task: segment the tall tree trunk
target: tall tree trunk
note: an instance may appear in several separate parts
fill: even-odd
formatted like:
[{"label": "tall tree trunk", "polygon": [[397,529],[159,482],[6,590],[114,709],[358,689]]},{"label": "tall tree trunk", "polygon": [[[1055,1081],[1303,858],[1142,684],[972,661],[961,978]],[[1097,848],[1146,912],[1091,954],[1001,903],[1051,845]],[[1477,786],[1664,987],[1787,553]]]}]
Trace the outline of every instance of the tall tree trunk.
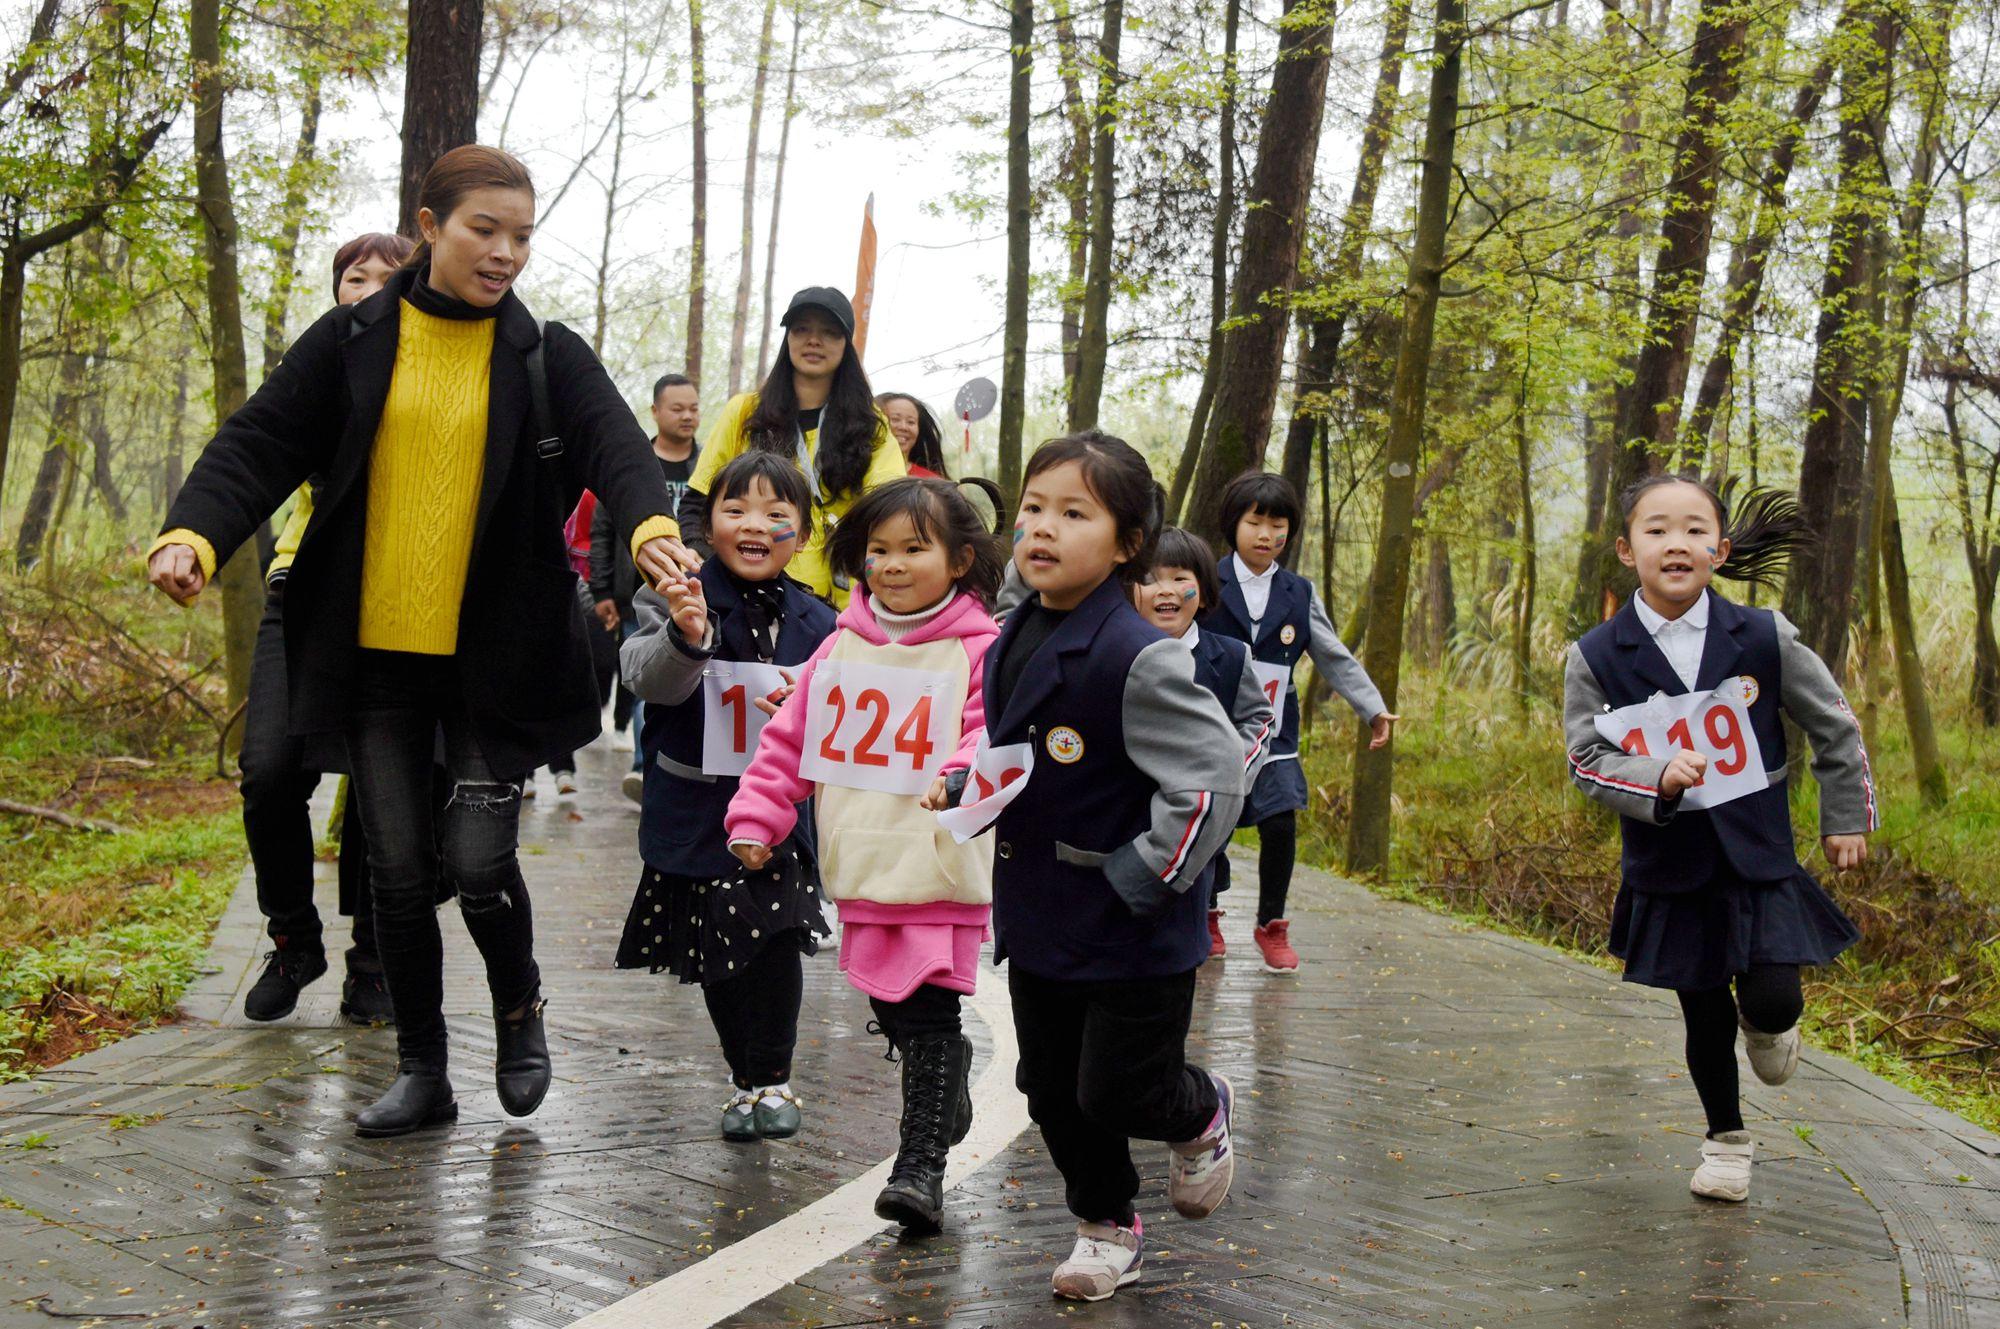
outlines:
[{"label": "tall tree trunk", "polygon": [[1409,26],[1410,0],[1389,0],[1374,92],[1362,135],[1355,178],[1341,224],[1340,243],[1333,262],[1320,281],[1343,293],[1338,303],[1310,322],[1307,349],[1298,364],[1296,389],[1281,460],[1281,472],[1302,496],[1306,493],[1313,439],[1317,424],[1328,409],[1334,371],[1355,300],[1354,289],[1359,281],[1387,148],[1393,130]]},{"label": "tall tree trunk", "polygon": [[175,385],[173,411],[168,425],[160,508],[158,517],[162,522],[178,496],[185,477],[185,464],[183,452],[184,431],[189,397],[189,362],[187,356],[177,357],[175,368]]},{"label": "tall tree trunk", "polygon": [[[226,86],[221,53],[221,0],[192,0],[190,11],[190,54],[194,75],[194,138],[197,209],[203,235],[214,401],[218,426],[241,407],[247,396],[247,368],[237,251],[238,233],[223,138],[223,115]],[[225,563],[217,578],[223,604],[227,701],[232,710],[247,698],[256,633],[263,605],[263,590],[255,542],[247,542]],[[231,729],[227,746],[232,753],[240,746],[241,726]]]},{"label": "tall tree trunk", "polygon": [[1944,368],[1945,386],[1942,408],[1953,471],[1955,506],[1972,589],[1975,617],[1973,638],[1974,656],[1969,701],[1984,728],[2000,726],[2000,637],[1996,637],[1994,622],[1995,591],[2000,585],[2000,550],[1991,534],[1991,518],[2000,452],[1992,453],[1985,480],[1983,512],[1975,513],[1964,429],[1958,413],[1963,372],[1968,366],[1970,288],[1972,271],[1968,190],[1962,178],[1955,192],[1958,209],[1957,321],[1950,347],[1950,363]]},{"label": "tall tree trunk", "polygon": [[[1076,33],[1070,0],[1056,0],[1052,11],[1059,52],[1059,74],[1063,90],[1063,117],[1068,128],[1061,184],[1068,210],[1065,240],[1068,250],[1068,274],[1059,299],[1063,378],[1065,395],[1073,389],[1079,370],[1081,334],[1090,237],[1090,170],[1092,143],[1091,115],[1082,88],[1083,50]],[[1240,0],[1230,0],[1232,10]]]},{"label": "tall tree trunk", "polygon": [[266,305],[262,339],[262,374],[266,379],[276,369],[287,347],[287,324],[291,297],[298,275],[297,265],[298,249],[311,198],[311,172],[315,161],[317,136],[322,110],[322,76],[316,61],[305,68],[300,125],[280,207],[280,232],[273,250],[273,273],[271,293]]},{"label": "tall tree trunk", "polygon": [[998,441],[998,483],[1010,513],[1017,506],[1021,487],[1028,329],[1028,301],[1031,272],[1032,193],[1030,179],[1030,137],[1034,23],[1032,0],[1010,0],[1010,89],[1007,149],[1007,271],[1004,304],[1003,360]]},{"label": "tall tree trunk", "polygon": [[770,220],[768,224],[763,296],[762,325],[757,363],[753,376],[761,376],[769,367],[774,292],[773,288],[784,171],[788,153],[790,125],[797,109],[795,97],[798,57],[803,20],[800,10],[795,5],[792,11],[792,32],[779,145],[774,167]]},{"label": "tall tree trunk", "polygon": [[1170,520],[1178,519],[1189,487],[1216,389],[1216,382],[1222,359],[1223,327],[1228,305],[1228,258],[1235,203],[1234,159],[1236,154],[1235,118],[1237,83],[1237,48],[1241,0],[1228,0],[1225,13],[1225,37],[1217,171],[1217,203],[1211,230],[1210,323],[1202,379],[1181,455],[1173,472],[1166,511]]},{"label": "tall tree trunk", "polygon": [[50,411],[44,450],[25,502],[16,541],[15,562],[17,569],[25,572],[41,561],[56,523],[57,502],[67,472],[73,469],[73,454],[81,448],[79,422],[86,384],[86,354],[75,342],[80,333],[71,325],[72,316],[65,312],[57,333],[64,346],[58,358],[57,389]]},{"label": "tall tree trunk", "polygon": [[1116,191],[1116,130],[1119,113],[1120,49],[1123,25],[1123,0],[1105,0],[1098,56],[1095,132],[1090,191],[1091,221],[1087,276],[1079,341],[1077,377],[1072,385],[1068,424],[1072,432],[1096,427],[1108,360],[1108,321],[1111,297]]},{"label": "tall tree trunk", "polygon": [[[1403,328],[1397,355],[1384,464],[1385,472],[1375,556],[1366,605],[1369,623],[1361,660],[1393,713],[1400,681],[1402,623],[1408,586],[1416,470],[1423,431],[1436,311],[1441,285],[1453,170],[1465,28],[1464,0],[1436,0],[1434,48],[1437,54],[1430,81],[1415,229],[1404,295]],[[1350,871],[1381,874],[1389,864],[1394,743],[1371,751],[1365,729],[1357,739],[1347,853]]]},{"label": "tall tree trunk", "polygon": [[1519,575],[1512,628],[1513,684],[1517,709],[1525,712],[1529,706],[1532,671],[1531,645],[1538,577],[1532,447],[1528,423],[1529,360],[1524,356],[1512,431],[1515,445],[1519,512],[1516,532],[1519,542]]},{"label": "tall tree trunk", "polygon": [[1781,129],[1771,157],[1759,181],[1757,209],[1750,233],[1733,251],[1723,298],[1724,316],[1681,441],[1683,462],[1699,469],[1706,454],[1715,418],[1733,382],[1735,353],[1758,308],[1771,249],[1780,232],[1786,211],[1788,183],[1796,152],[1830,84],[1835,66],[1830,58],[1821,61],[1797,93],[1789,120]]},{"label": "tall tree trunk", "polygon": [[1247,204],[1242,255],[1237,270],[1218,383],[1193,487],[1192,528],[1219,541],[1221,491],[1237,472],[1263,464],[1282,371],[1290,300],[1297,278],[1309,210],[1330,57],[1331,5],[1325,0],[1286,0],[1271,90],[1259,136],[1258,157]]},{"label": "tall tree trunk", "polygon": [[706,90],[702,0],[689,0],[692,109],[691,151],[692,159],[691,242],[690,246],[684,359],[686,376],[700,388],[704,332],[707,187]]},{"label": "tall tree trunk", "polygon": [[[1613,497],[1635,481],[1666,466],[1668,446],[1677,431],[1712,236],[1712,220],[1726,138],[1721,125],[1740,88],[1739,69],[1749,22],[1748,10],[1733,0],[1702,0],[1684,90],[1684,102],[1664,195],[1661,234],[1643,332],[1632,381],[1620,395],[1608,481]],[[1628,589],[1629,573],[1616,558],[1612,539],[1617,533],[1608,515],[1596,538],[1598,588]]]},{"label": "tall tree trunk", "polygon": [[399,229],[407,236],[417,237],[418,200],[422,180],[437,158],[449,149],[478,140],[479,74],[485,0],[408,0],[408,35],[402,141]]},{"label": "tall tree trunk", "polygon": [[1800,513],[1820,538],[1793,557],[1783,607],[1800,628],[1801,639],[1840,677],[1845,668],[1863,514],[1861,499],[1871,373],[1868,350],[1873,333],[1866,307],[1871,282],[1869,237],[1887,186],[1880,173],[1889,98],[1889,75],[1902,27],[1894,13],[1871,0],[1857,0],[1848,11],[1851,21],[1835,38],[1842,50],[1839,172],[1816,330],[1816,349],[1799,472]]},{"label": "tall tree trunk", "polygon": [[754,248],[754,218],[760,130],[772,51],[776,0],[765,0],[747,135],[738,274],[731,333],[728,390],[732,396],[741,390],[752,284],[752,252]]}]

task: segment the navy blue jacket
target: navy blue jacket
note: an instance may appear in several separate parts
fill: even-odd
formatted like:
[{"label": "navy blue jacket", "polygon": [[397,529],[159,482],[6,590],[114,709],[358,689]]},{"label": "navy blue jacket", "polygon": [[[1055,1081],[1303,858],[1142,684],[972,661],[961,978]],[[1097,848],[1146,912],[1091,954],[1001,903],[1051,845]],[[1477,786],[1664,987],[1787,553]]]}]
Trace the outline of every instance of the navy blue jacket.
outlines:
[{"label": "navy blue jacket", "polygon": [[[1759,685],[1749,713],[1767,772],[1775,777],[1764,790],[1708,810],[1678,810],[1677,801],[1658,800],[1657,821],[1627,816],[1621,818],[1623,879],[1635,890],[1659,894],[1687,893],[1705,887],[1725,865],[1747,881],[1776,881],[1798,870],[1787,797],[1787,744],[1780,710],[1785,682],[1778,621],[1773,611],[1739,606],[1711,593],[1710,616],[1695,691],[1708,691],[1733,676],[1748,675]],[[1656,693],[1679,695],[1689,692],[1629,602],[1611,619],[1588,632],[1576,645],[1611,710],[1643,702]],[[1610,779],[1599,760],[1588,774]]]},{"label": "navy blue jacket", "polygon": [[[642,858],[655,871],[693,877],[722,877],[739,867],[728,849],[723,819],[740,780],[701,774],[704,710],[699,671],[708,660],[757,661],[738,593],[718,561],[711,557],[699,573],[710,612],[710,650],[689,646],[667,616],[665,601],[647,587],[633,597],[639,627],[621,647],[621,666],[628,687],[646,703],[640,744],[644,755],[644,786],[639,836]],[[784,578],[784,615],[772,664],[783,666],[803,665],[834,630],[836,613],[794,580]],[[799,827],[792,837],[811,871],[816,872],[816,847],[808,805],[801,805]],[[692,674],[695,686],[676,700],[660,700],[661,678],[685,680]]]},{"label": "navy blue jacket", "polygon": [[1035,745],[1035,767],[1027,785],[995,822],[994,913],[998,957],[1044,978],[1094,980],[1166,976],[1192,970],[1207,955],[1206,892],[1192,889],[1203,867],[1227,839],[1242,801],[1243,747],[1222,706],[1195,680],[1191,652],[1150,625],[1132,607],[1125,588],[1112,578],[1099,587],[1056,626],[1001,707],[996,679],[1027,614],[1012,614],[985,660],[989,742],[996,746],[1024,742]]}]

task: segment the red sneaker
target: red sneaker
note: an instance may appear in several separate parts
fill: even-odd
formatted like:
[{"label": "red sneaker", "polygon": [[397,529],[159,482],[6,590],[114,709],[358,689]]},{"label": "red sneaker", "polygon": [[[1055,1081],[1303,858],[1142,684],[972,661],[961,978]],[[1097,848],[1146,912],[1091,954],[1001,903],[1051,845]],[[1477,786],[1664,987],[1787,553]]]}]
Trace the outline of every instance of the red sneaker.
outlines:
[{"label": "red sneaker", "polygon": [[1253,937],[1261,953],[1265,972],[1277,974],[1294,974],[1299,966],[1299,957],[1288,941],[1289,920],[1279,919],[1255,928]]},{"label": "red sneaker", "polygon": [[1210,909],[1207,914],[1209,934],[1211,945],[1211,958],[1224,958],[1227,952],[1226,943],[1221,928],[1220,921],[1225,912],[1218,909]]}]

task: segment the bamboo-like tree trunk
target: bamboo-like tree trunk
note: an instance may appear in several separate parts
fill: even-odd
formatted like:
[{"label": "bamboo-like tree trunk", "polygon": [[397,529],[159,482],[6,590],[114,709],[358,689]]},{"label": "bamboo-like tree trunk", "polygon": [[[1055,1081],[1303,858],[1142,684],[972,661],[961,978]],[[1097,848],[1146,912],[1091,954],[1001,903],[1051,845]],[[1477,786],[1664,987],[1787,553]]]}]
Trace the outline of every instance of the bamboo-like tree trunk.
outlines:
[{"label": "bamboo-like tree trunk", "polygon": [[416,237],[420,187],[425,174],[444,151],[478,140],[479,77],[485,0],[408,0],[408,33],[402,144],[399,228],[407,236]]},{"label": "bamboo-like tree trunk", "polygon": [[[1385,469],[1375,558],[1366,604],[1368,626],[1361,660],[1394,712],[1400,679],[1402,624],[1408,585],[1417,460],[1423,431],[1436,312],[1441,285],[1453,170],[1465,31],[1465,0],[1436,0],[1433,47],[1437,57],[1430,78],[1415,229],[1404,294],[1404,308],[1383,464]],[[1379,874],[1389,866],[1394,743],[1371,751],[1366,730],[1359,732],[1356,746],[1347,857],[1351,872]]]},{"label": "bamboo-like tree trunk", "polygon": [[769,367],[774,293],[773,287],[784,174],[788,152],[790,124],[797,110],[795,96],[799,48],[803,22],[800,10],[795,5],[792,10],[792,31],[779,144],[774,167],[770,219],[768,225],[763,294],[762,323],[756,373],[760,376]]},{"label": "bamboo-like tree trunk", "polygon": [[691,141],[692,167],[691,229],[684,356],[684,374],[699,388],[701,381],[704,332],[707,198],[706,85],[702,0],[689,0],[692,113]]},{"label": "bamboo-like tree trunk", "polygon": [[322,75],[317,62],[309,62],[302,75],[305,80],[301,109],[301,121],[280,207],[279,238],[273,249],[273,275],[270,297],[266,304],[262,340],[262,376],[267,378],[276,369],[287,347],[287,324],[292,293],[296,285],[298,249],[311,198],[310,177],[316,154],[317,135],[323,108]]},{"label": "bamboo-like tree trunk", "polygon": [[1320,281],[1344,293],[1336,305],[1310,322],[1307,349],[1298,362],[1296,387],[1281,460],[1281,472],[1303,497],[1306,491],[1314,433],[1329,406],[1332,378],[1356,299],[1352,291],[1359,281],[1388,144],[1393,130],[1409,28],[1410,0],[1390,0],[1386,11],[1384,40],[1377,64],[1377,78],[1361,140],[1356,174],[1341,224],[1339,249]]},{"label": "bamboo-like tree trunk", "polygon": [[[190,52],[194,73],[194,138],[197,211],[203,234],[214,402],[218,426],[241,407],[247,396],[247,366],[237,252],[238,230],[223,138],[224,84],[221,48],[221,0],[192,0],[190,11]],[[232,711],[247,698],[256,633],[263,605],[263,590],[255,542],[247,542],[221,567],[217,579],[223,605],[227,702]],[[233,754],[241,745],[240,725],[229,734],[226,747]]]},{"label": "bamboo-like tree trunk", "polygon": [[759,155],[759,138],[772,51],[776,0],[765,0],[747,134],[738,273],[731,332],[728,390],[733,397],[742,385],[752,282],[752,252],[754,248],[754,216]]},{"label": "bamboo-like tree trunk", "polygon": [[1059,52],[1059,76],[1063,90],[1062,111],[1068,130],[1062,174],[1062,191],[1067,202],[1068,218],[1064,236],[1068,252],[1068,274],[1059,297],[1064,394],[1072,390],[1078,374],[1084,299],[1090,243],[1090,173],[1092,142],[1091,114],[1082,89],[1083,50],[1076,32],[1070,0],[1055,0],[1051,11]]},{"label": "bamboo-like tree trunk", "polygon": [[1105,378],[1109,343],[1108,324],[1111,296],[1116,194],[1116,129],[1119,116],[1120,47],[1124,20],[1123,0],[1105,0],[1099,46],[1090,198],[1091,218],[1088,266],[1079,339],[1077,374],[1071,389],[1068,425],[1073,432],[1096,427]]},{"label": "bamboo-like tree trunk", "polygon": [[1190,526],[1213,540],[1220,540],[1221,491],[1236,473],[1264,462],[1282,371],[1291,296],[1297,280],[1309,210],[1331,52],[1332,7],[1323,0],[1286,0],[1271,88],[1259,137],[1258,157],[1248,197],[1241,259],[1238,265],[1216,389],[1193,485]]},{"label": "bamboo-like tree trunk", "polygon": [[1007,270],[1004,303],[1003,360],[997,449],[998,483],[1010,512],[1017,506],[1021,486],[1028,328],[1028,299],[1031,276],[1031,239],[1032,211],[1030,134],[1034,27],[1033,0],[1009,0],[1010,87],[1007,150]]},{"label": "bamboo-like tree trunk", "polygon": [[1217,201],[1211,229],[1210,279],[1210,324],[1202,378],[1182,451],[1171,480],[1166,510],[1169,520],[1178,519],[1192,478],[1215,392],[1222,359],[1223,329],[1228,303],[1228,257],[1235,205],[1234,159],[1236,154],[1235,114],[1236,110],[1237,46],[1242,0],[1228,0],[1225,12],[1225,37],[1217,168]]},{"label": "bamboo-like tree trunk", "polygon": [[1516,399],[1513,429],[1516,459],[1519,512],[1515,530],[1519,543],[1517,591],[1512,628],[1513,684],[1517,709],[1525,713],[1531,700],[1532,657],[1531,646],[1538,576],[1535,501],[1532,464],[1533,456],[1528,420],[1529,359],[1524,356]]}]

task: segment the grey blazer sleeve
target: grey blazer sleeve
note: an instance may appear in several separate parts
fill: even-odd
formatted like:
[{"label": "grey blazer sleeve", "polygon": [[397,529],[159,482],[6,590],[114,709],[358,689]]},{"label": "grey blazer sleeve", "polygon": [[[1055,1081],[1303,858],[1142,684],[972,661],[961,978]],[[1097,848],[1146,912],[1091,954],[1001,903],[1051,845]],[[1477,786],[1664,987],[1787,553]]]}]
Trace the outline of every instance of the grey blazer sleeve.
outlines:
[{"label": "grey blazer sleeve", "polygon": [[1238,690],[1231,707],[1231,718],[1235,725],[1245,754],[1244,787],[1247,795],[1270,755],[1270,744],[1278,729],[1278,717],[1246,662],[1240,673]]},{"label": "grey blazer sleeve", "polygon": [[1606,696],[1578,647],[1572,645],[1567,656],[1564,690],[1564,723],[1570,777],[1583,793],[1624,816],[1660,825],[1672,821],[1680,799],[1664,800],[1658,793],[1660,779],[1668,763],[1666,758],[1628,754],[1598,734],[1593,718],[1606,708]]},{"label": "grey blazer sleeve", "polygon": [[1142,917],[1156,914],[1197,880],[1200,870],[1228,841],[1244,801],[1241,748],[1233,725],[1211,693],[1194,680],[1192,654],[1176,640],[1164,639],[1142,648],[1129,669],[1122,701],[1122,733],[1128,756],[1156,788],[1151,798],[1149,829],[1113,853],[1102,868],[1108,880],[1133,913]]},{"label": "grey blazer sleeve", "polygon": [[1813,755],[1812,769],[1819,786],[1820,835],[1864,834],[1878,828],[1879,812],[1872,773],[1857,720],[1825,663],[1798,638],[1798,630],[1781,612],[1776,615],[1780,654],[1781,690],[1780,704],[1809,739]]},{"label": "grey blazer sleeve", "polygon": [[1388,709],[1379,691],[1361,664],[1340,639],[1315,588],[1308,583],[1310,596],[1308,652],[1317,670],[1366,724]]},{"label": "grey blazer sleeve", "polygon": [[636,591],[633,606],[637,625],[620,647],[620,669],[626,687],[643,701],[674,705],[686,700],[699,685],[703,669],[713,653],[716,626],[712,616],[701,643],[688,645],[670,616],[664,598],[647,586]]}]

